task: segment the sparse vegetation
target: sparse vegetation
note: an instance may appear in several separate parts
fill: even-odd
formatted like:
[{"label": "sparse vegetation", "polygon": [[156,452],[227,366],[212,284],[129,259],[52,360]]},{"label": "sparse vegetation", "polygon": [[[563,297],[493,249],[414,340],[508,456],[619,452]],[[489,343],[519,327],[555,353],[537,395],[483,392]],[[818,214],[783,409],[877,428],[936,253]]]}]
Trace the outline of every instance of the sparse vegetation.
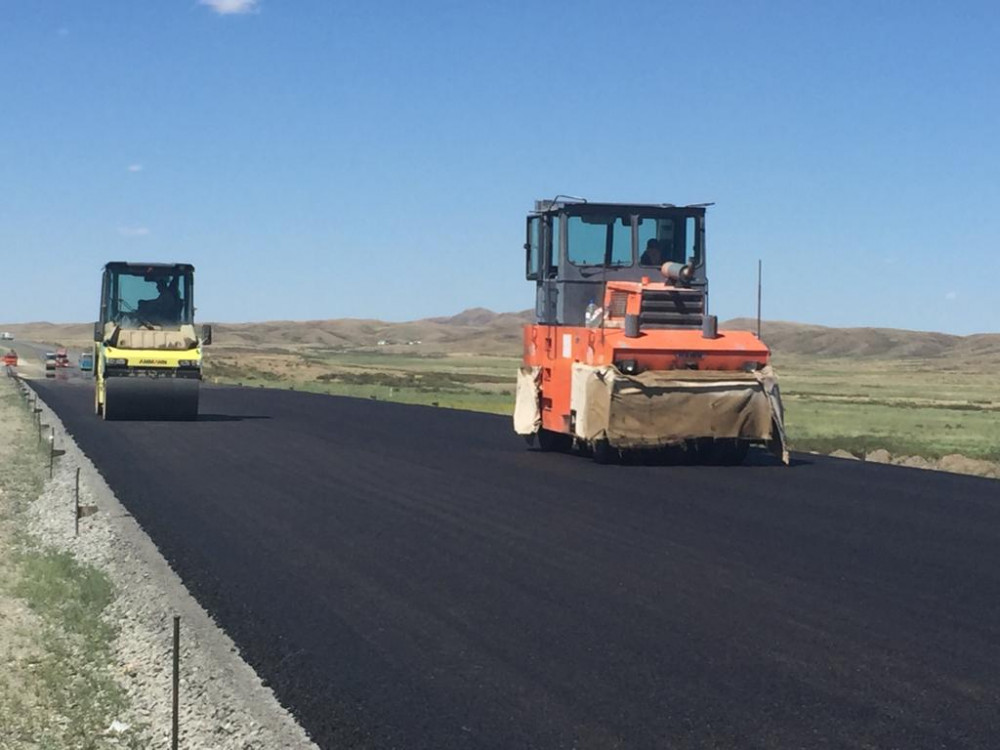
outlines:
[{"label": "sparse vegetation", "polygon": [[[935,370],[933,360],[834,359],[800,355],[775,358],[786,406],[788,434],[794,450],[830,452],[838,448],[860,454],[883,448],[894,454],[937,458],[952,453],[990,460],[1000,460],[1000,400],[989,368],[966,364],[960,371]],[[213,358],[211,374],[222,382],[270,385],[340,395],[508,414],[512,407],[516,357],[457,355],[420,356],[379,352],[310,352],[304,356],[297,353],[254,355],[246,353]]]},{"label": "sparse vegetation", "polygon": [[839,448],[859,455],[881,447],[896,455],[917,455],[932,459],[954,453],[974,458],[1000,461],[1000,397],[991,368],[968,364],[959,371],[941,371],[933,368],[933,360],[904,360],[836,359],[800,356],[776,357],[786,408],[788,433],[795,449],[828,452]]},{"label": "sparse vegetation", "polygon": [[45,548],[26,531],[26,511],[42,490],[45,461],[32,436],[30,421],[19,396],[8,381],[0,383],[0,412],[5,429],[0,444],[0,462],[5,467],[0,477],[0,641],[5,667],[0,672],[0,748],[77,748],[85,750],[115,747],[142,748],[148,743],[134,726],[123,736],[105,733],[112,721],[121,715],[126,699],[111,670],[114,627],[103,616],[114,595],[108,576],[92,567],[78,563],[71,554]]},{"label": "sparse vegetation", "polygon": [[459,356],[438,354],[430,356],[401,355],[379,352],[333,352],[300,354],[289,352],[283,356],[238,354],[212,358],[205,375],[216,382],[291,388],[334,395],[419,404],[503,414],[509,412],[513,401],[513,388],[518,359],[511,357]]},{"label": "sparse vegetation", "polygon": [[109,736],[106,731],[113,720],[122,715],[127,697],[113,677],[109,666],[113,661],[111,647],[115,634],[114,628],[101,616],[113,597],[112,587],[106,575],[89,566],[79,565],[69,553],[36,548],[30,540],[23,540],[18,558],[19,572],[11,593],[21,598],[38,617],[41,627],[34,635],[37,649],[32,659],[19,667],[26,672],[18,679],[18,690],[0,694],[0,713],[8,717],[4,735],[24,747],[63,747],[68,748],[143,747],[144,743],[133,727],[124,738]]}]

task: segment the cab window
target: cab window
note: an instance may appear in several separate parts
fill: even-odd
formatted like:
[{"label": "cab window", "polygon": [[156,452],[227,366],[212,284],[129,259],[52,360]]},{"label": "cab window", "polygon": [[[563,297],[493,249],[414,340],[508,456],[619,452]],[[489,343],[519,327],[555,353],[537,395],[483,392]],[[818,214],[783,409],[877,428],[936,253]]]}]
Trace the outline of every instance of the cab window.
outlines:
[{"label": "cab window", "polygon": [[527,248],[526,267],[526,278],[530,280],[538,279],[541,242],[541,221],[540,217],[533,217],[528,220],[526,248]]},{"label": "cab window", "polygon": [[640,265],[657,267],[666,262],[685,262],[682,223],[671,218],[658,218],[640,217],[638,221],[638,236],[640,255]]},{"label": "cab window", "polygon": [[568,257],[570,262],[578,266],[627,266],[632,264],[632,244],[631,221],[628,216],[572,216],[567,221],[568,238]]},{"label": "cab window", "polygon": [[560,238],[561,220],[559,216],[549,216],[546,220],[548,228],[548,239],[542,238],[545,253],[547,253],[547,276],[551,278],[558,274],[558,268],[560,260]]}]

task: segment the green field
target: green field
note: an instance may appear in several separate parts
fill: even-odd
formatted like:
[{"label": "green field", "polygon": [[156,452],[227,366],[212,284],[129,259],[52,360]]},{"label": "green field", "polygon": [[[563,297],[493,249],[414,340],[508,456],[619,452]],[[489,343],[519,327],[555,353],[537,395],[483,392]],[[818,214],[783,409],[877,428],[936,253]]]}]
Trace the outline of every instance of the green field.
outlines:
[{"label": "green field", "polygon": [[[848,360],[800,356],[775,358],[786,408],[786,421],[792,449],[828,452],[841,449],[860,454],[882,447],[894,455],[917,455],[932,459],[954,452],[974,458],[1000,460],[1000,397],[996,375],[984,367],[948,364],[946,360]],[[226,354],[208,359],[206,376],[220,382],[257,386],[288,388],[346,396],[507,414],[511,413],[518,358],[452,355],[418,356],[364,352],[271,355],[271,360],[248,353]]]},{"label": "green field", "polygon": [[418,356],[361,352],[353,354],[331,353],[289,354],[284,358],[290,362],[279,371],[254,357],[239,357],[235,364],[227,357],[210,360],[206,367],[206,377],[217,382],[240,383],[246,386],[280,387],[343,396],[418,404],[503,414],[510,413],[514,398],[515,374],[521,360],[511,357],[465,356],[445,355]]},{"label": "green field", "polygon": [[1000,393],[996,374],[970,366],[956,367],[937,360],[842,360],[800,357],[776,358],[775,366],[780,376],[789,437],[794,449],[828,452],[838,448],[859,454],[882,447],[894,455],[918,455],[931,459],[956,452],[972,458],[1000,460]]}]

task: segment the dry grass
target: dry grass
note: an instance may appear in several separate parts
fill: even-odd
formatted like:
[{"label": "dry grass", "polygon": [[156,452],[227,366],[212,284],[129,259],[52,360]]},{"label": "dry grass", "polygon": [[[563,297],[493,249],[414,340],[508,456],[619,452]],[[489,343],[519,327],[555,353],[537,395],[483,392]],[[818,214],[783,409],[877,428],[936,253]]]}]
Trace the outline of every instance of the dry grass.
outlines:
[{"label": "dry grass", "polygon": [[105,729],[121,714],[126,699],[111,670],[114,629],[102,616],[114,593],[106,575],[90,566],[80,564],[69,554],[43,547],[25,531],[27,506],[42,492],[45,462],[34,435],[24,402],[6,377],[0,383],[0,463],[4,470],[0,474],[0,639],[3,668],[0,672],[0,748],[78,748],[82,750],[116,747],[147,747],[144,736],[134,728],[128,737],[106,736]]},{"label": "dry grass", "polygon": [[996,385],[996,376],[988,366],[964,365],[945,365],[936,359],[863,360],[799,356],[776,357],[787,411],[788,432],[797,449],[827,451],[838,448],[861,454],[881,447],[896,455],[917,455],[933,458],[955,453],[994,461],[1000,460],[1000,393]]}]

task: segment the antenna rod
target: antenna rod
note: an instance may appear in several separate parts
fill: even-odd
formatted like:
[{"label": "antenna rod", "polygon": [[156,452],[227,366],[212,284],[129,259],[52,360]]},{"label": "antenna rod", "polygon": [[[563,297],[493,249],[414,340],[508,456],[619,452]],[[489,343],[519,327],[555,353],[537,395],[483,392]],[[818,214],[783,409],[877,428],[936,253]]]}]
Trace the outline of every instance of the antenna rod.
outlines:
[{"label": "antenna rod", "polygon": [[761,307],[762,285],[762,261],[760,258],[758,261],[757,298],[757,317],[756,334],[759,340],[761,336]]}]

